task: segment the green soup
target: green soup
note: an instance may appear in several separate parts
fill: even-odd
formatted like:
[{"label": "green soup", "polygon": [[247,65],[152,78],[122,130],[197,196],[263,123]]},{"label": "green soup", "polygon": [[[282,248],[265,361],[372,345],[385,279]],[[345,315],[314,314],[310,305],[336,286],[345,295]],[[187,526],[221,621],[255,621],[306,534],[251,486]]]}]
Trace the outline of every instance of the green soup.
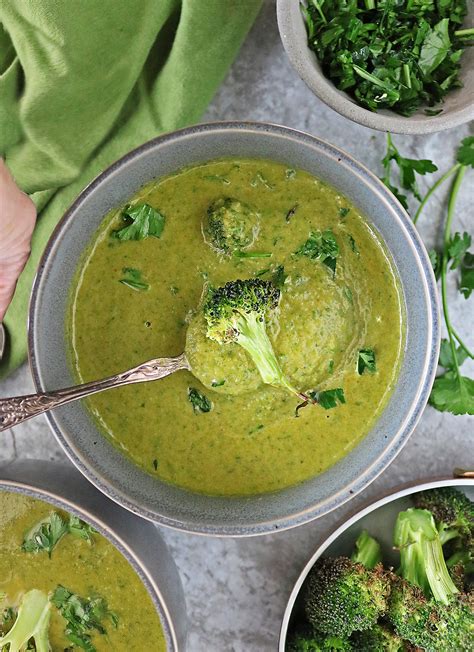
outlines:
[{"label": "green soup", "polygon": [[[92,397],[87,402],[102,432],[139,466],[165,481],[194,491],[212,495],[258,494],[293,485],[324,471],[352,449],[368,432],[386,404],[397,378],[404,341],[403,305],[395,269],[380,237],[346,198],[306,172],[287,169],[284,165],[264,160],[219,160],[179,171],[144,188],[130,202],[146,202],[166,217],[162,236],[122,242],[112,234],[124,224],[120,210],[105,217],[81,263],[71,300],[69,319],[73,365],[79,381],[87,381],[116,373],[151,358],[186,354],[195,374],[183,370],[158,382],[130,386]],[[285,374],[300,388],[320,391],[342,388],[346,402],[330,409],[310,404],[295,415],[298,399],[283,390],[264,384],[248,355],[238,344],[220,345],[206,337],[205,325],[198,309],[205,285],[218,286],[231,280],[254,278],[273,280],[282,290],[277,316],[267,331]],[[218,255],[205,241],[202,227],[209,204],[223,197],[232,197],[251,206],[259,216],[258,235],[243,255]],[[301,254],[310,234],[330,234],[338,249],[336,261]],[[190,387],[205,395],[213,408],[206,413],[194,409],[188,397]],[[359,366],[360,350],[375,354],[376,369]],[[124,282],[129,269],[138,270],[141,287],[132,287]]]},{"label": "green soup", "polygon": [[[0,491],[0,513],[2,517],[2,526],[0,530],[0,632],[4,634],[7,618],[1,619],[2,610],[6,615],[9,607],[17,610],[23,594],[35,588],[51,596],[59,585],[84,599],[98,596],[106,601],[107,607],[116,617],[116,622],[108,616],[102,620],[106,633],[90,630],[91,643],[97,652],[127,652],[131,651],[142,652],[150,647],[150,640],[154,651],[165,652],[166,644],[157,613],[149,594],[132,567],[117,549],[99,533],[91,532],[89,541],[71,533],[65,533],[54,547],[50,555],[44,550],[33,552],[24,550],[22,546],[26,534],[42,521],[50,519],[52,514],[59,515],[66,524],[70,516],[45,503],[19,494]],[[67,623],[56,607],[52,605],[49,632],[49,637],[53,652],[72,649],[70,640],[65,633]]]}]

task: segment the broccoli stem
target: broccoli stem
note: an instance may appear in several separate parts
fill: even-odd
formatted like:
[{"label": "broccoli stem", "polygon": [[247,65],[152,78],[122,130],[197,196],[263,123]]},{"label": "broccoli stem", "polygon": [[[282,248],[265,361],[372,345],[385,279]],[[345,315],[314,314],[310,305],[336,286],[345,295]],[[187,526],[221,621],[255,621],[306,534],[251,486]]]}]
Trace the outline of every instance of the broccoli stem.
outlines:
[{"label": "broccoli stem", "polygon": [[447,604],[452,596],[459,592],[450,576],[447,568],[439,535],[431,512],[421,509],[410,509],[399,513],[394,530],[394,544],[400,549],[401,565],[400,570],[403,577],[408,581],[420,587],[429,598],[431,593],[437,601]]},{"label": "broccoli stem", "polygon": [[282,387],[290,391],[304,401],[309,400],[307,396],[293,387],[285,377],[271,343],[266,332],[264,320],[255,313],[251,313],[247,314],[239,313],[237,324],[239,332],[237,339],[237,343],[241,346],[249,353],[261,376],[264,383],[278,387]]},{"label": "broccoli stem", "polygon": [[382,556],[380,544],[375,539],[369,535],[367,531],[363,530],[356,541],[355,546],[356,549],[352,555],[351,560],[355,562],[360,563],[369,569],[373,569],[376,565],[382,561]]},{"label": "broccoli stem", "polygon": [[34,639],[36,652],[49,652],[50,648],[48,632],[49,626],[51,605],[47,595],[41,591],[34,589],[27,592],[23,597],[18,612],[18,616],[11,630],[2,638],[0,638],[0,650],[9,645],[9,652],[19,652],[25,648],[30,639]]}]

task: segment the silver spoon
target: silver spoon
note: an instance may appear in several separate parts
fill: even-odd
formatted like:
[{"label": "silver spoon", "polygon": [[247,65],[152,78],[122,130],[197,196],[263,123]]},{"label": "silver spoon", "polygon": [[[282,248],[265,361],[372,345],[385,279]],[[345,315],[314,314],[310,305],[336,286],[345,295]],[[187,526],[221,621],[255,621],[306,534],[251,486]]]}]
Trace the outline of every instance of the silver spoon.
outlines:
[{"label": "silver spoon", "polygon": [[191,370],[184,353],[176,357],[153,359],[133,368],[113,376],[104,379],[83,384],[68,388],[34,394],[8,398],[0,398],[0,432],[5,430],[38,415],[65,404],[105,390],[130,384],[158,380],[180,370]]}]

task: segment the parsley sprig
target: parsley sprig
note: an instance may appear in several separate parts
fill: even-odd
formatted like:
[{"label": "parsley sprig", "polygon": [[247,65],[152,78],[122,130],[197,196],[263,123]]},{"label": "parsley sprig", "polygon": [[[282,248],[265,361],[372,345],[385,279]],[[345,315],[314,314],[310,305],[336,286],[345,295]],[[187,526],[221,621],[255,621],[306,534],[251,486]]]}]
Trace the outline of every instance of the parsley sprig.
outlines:
[{"label": "parsley sprig", "polygon": [[[396,149],[389,134],[388,136],[388,152],[383,161],[385,167],[388,159],[399,164],[401,185],[421,201],[412,221],[416,224],[430,198],[443,183],[449,179],[453,179],[448,201],[447,214],[443,230],[442,251],[431,250],[430,257],[436,276],[440,279],[442,307],[448,338],[442,341],[439,364],[444,370],[435,380],[429,400],[430,404],[440,411],[447,411],[456,415],[465,414],[474,414],[474,380],[461,374],[460,367],[467,358],[474,359],[474,354],[465,343],[451,321],[447,292],[448,271],[459,271],[459,290],[467,300],[474,289],[473,253],[468,250],[471,245],[471,236],[467,233],[451,233],[457,198],[468,168],[474,168],[474,137],[469,137],[463,140],[458,150],[456,163],[431,186],[422,199],[418,191],[414,175],[435,171],[436,167],[429,161],[418,162],[403,158]],[[382,180],[398,198],[404,195],[393,185],[387,172]],[[411,167],[411,172],[406,170]]]},{"label": "parsley sprig", "polygon": [[95,530],[89,525],[74,515],[70,515],[68,521],[56,511],[52,511],[49,515],[33,526],[25,535],[21,546],[23,551],[33,553],[46,552],[50,558],[54,549],[63,537],[64,535],[69,534],[92,543]]}]

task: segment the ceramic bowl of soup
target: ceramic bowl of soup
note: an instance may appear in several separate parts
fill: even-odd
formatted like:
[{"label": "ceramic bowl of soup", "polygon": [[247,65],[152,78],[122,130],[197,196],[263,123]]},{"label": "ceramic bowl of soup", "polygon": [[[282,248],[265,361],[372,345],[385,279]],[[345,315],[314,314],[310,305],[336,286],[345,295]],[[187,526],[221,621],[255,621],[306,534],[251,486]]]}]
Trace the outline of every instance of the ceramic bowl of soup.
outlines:
[{"label": "ceramic bowl of soup", "polygon": [[[466,495],[469,500],[474,501],[474,481],[462,478],[425,481],[421,483],[406,485],[385,495],[378,500],[369,504],[347,519],[321,542],[301,572],[292,590],[283,616],[279,640],[278,652],[284,652],[288,649],[287,644],[305,621],[304,604],[305,583],[313,567],[321,558],[345,556],[350,558],[355,550],[355,541],[364,530],[379,543],[384,564],[386,568],[391,565],[394,569],[399,567],[399,553],[395,548],[393,542],[394,527],[398,513],[414,507],[413,494],[443,488],[452,488]],[[355,646],[354,649],[361,649]]]},{"label": "ceramic bowl of soup", "polygon": [[[97,652],[153,649],[159,652],[175,652],[185,649],[186,635],[185,603],[182,586],[174,562],[155,526],[125,511],[107,499],[68,464],[59,464],[37,460],[17,461],[0,467],[0,512],[3,516],[0,537],[0,607],[3,617],[0,621],[0,648],[2,644],[2,637],[19,636],[12,626],[17,618],[31,623],[25,630],[44,630],[52,650],[79,648]],[[28,641],[15,641],[25,646]]]},{"label": "ceramic bowl of soup", "polygon": [[[141,516],[176,528],[208,534],[247,536],[295,526],[329,512],[366,486],[391,462],[408,438],[426,403],[436,366],[439,335],[435,283],[426,251],[403,208],[370,172],[338,148],[309,135],[273,125],[218,123],[194,127],[158,138],[123,158],[87,187],[56,228],[40,265],[31,302],[29,342],[32,370],[38,388],[55,388],[116,373],[151,358],[177,355],[185,351],[192,371],[180,371],[158,382],[130,386],[55,410],[47,417],[61,445],[80,470],[106,495]],[[266,379],[250,353],[229,336],[237,329],[224,327],[225,343],[208,334],[209,298],[220,288],[242,281],[266,299],[263,338],[277,359],[279,384]]]}]

